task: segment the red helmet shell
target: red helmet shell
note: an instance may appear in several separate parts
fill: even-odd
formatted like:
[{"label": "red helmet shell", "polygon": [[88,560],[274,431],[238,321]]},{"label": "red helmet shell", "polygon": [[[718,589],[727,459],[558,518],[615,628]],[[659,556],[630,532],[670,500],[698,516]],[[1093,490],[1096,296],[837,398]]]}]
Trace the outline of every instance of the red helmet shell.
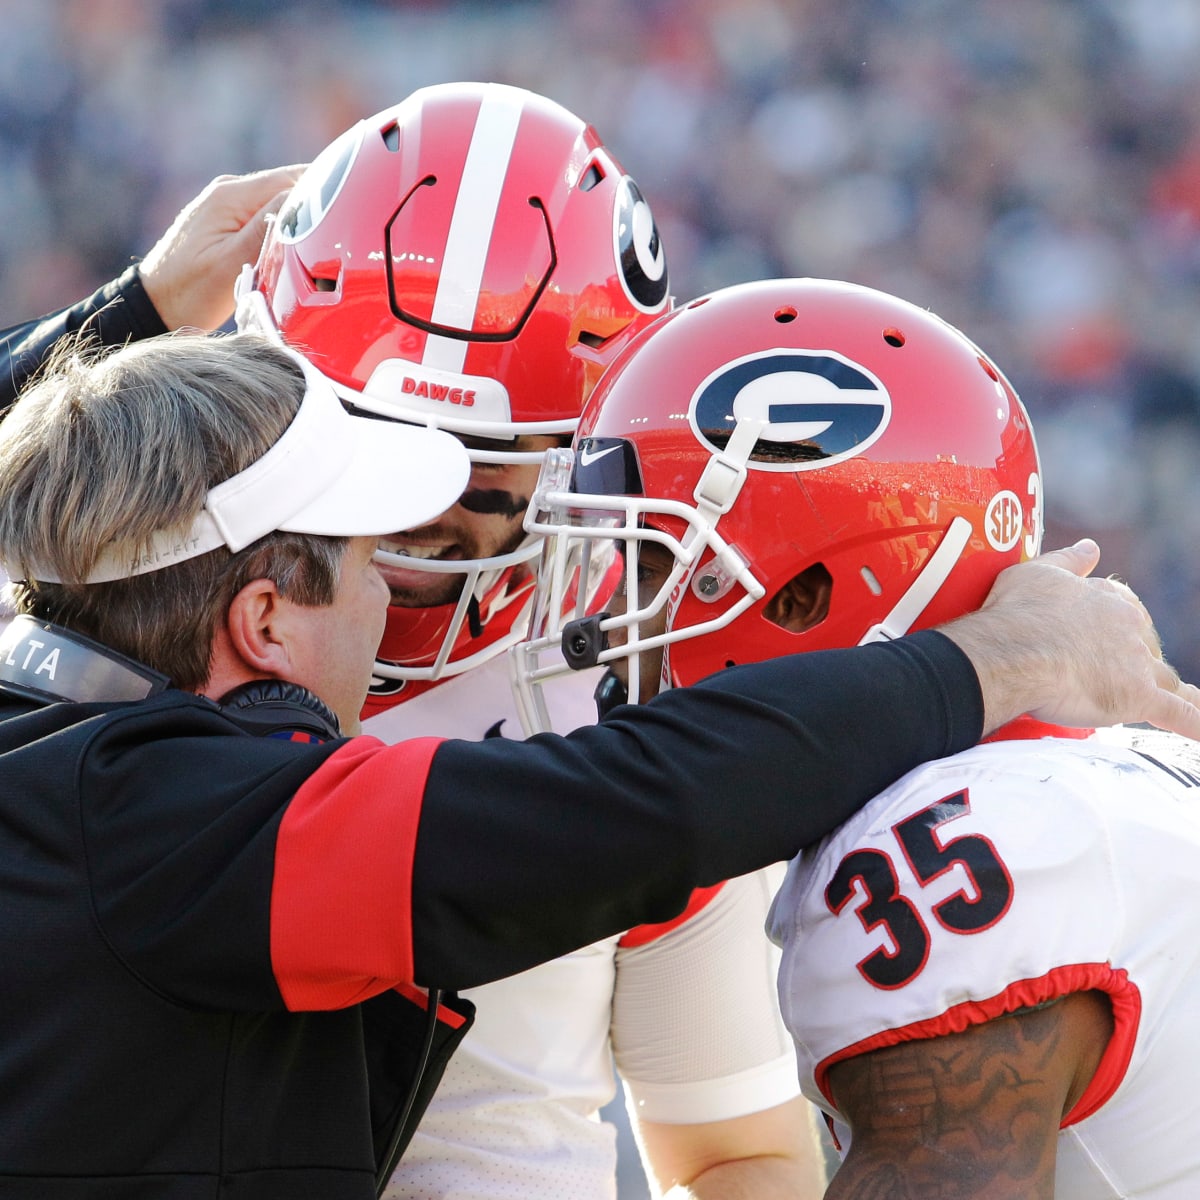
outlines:
[{"label": "red helmet shell", "polygon": [[591,127],[554,102],[521,89],[496,84],[456,83],[420,89],[399,104],[361,122],[326,149],[298,182],[266,239],[254,279],[280,332],[366,409],[493,437],[572,429],[586,395],[622,343],[668,306],[666,263],[656,226],[641,193]]},{"label": "red helmet shell", "polygon": [[[1041,535],[1041,472],[1029,419],[1010,383],[979,348],[940,318],[892,296],[853,284],[798,278],[745,284],[706,296],[665,316],[621,355],[590,399],[578,428],[576,457],[596,439],[625,439],[633,444],[646,498],[695,505],[701,474],[725,449],[740,419],[764,421],[729,509],[711,522],[747,563],[766,593],[714,635],[670,642],[668,675],[676,686],[688,684],[734,662],[749,662],[798,651],[855,645],[881,631],[885,637],[946,621],[979,606],[1001,568],[1038,553]],[[765,617],[763,608],[795,575],[814,564],[823,564],[833,583],[826,619],[804,632],[789,632]],[[673,634],[712,619],[737,602],[736,590],[712,600],[704,593],[707,550],[669,603],[669,624]],[[642,521],[680,536],[684,521],[649,511]],[[942,546],[947,551],[920,584],[918,579]]]},{"label": "red helmet shell", "polygon": [[[522,89],[497,84],[453,83],[425,88],[351,128],[317,156],[288,197],[270,231],[239,307],[239,322],[272,328],[314,363],[352,405],[378,414],[490,439],[571,434],[590,388],[622,346],[669,306],[666,260],[655,223],[642,194],[589,125],[554,102]],[[456,673],[500,652],[524,632],[530,572],[513,563],[514,552],[463,562],[464,584],[476,598],[472,626],[464,624],[466,609],[451,605],[393,620],[379,671],[390,679],[429,680]],[[529,461],[536,454],[500,448],[483,461]],[[529,539],[522,562],[535,558],[539,546]],[[421,560],[397,555],[408,569],[421,570]]]}]

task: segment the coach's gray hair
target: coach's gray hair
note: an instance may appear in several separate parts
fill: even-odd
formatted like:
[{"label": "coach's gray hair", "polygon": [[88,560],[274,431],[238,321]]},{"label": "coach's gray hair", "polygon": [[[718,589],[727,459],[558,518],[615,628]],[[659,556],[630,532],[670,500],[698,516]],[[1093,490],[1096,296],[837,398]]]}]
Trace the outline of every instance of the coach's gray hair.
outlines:
[{"label": "coach's gray hair", "polygon": [[[106,583],[82,584],[101,555],[115,545],[137,551],[157,530],[186,530],[202,507],[208,490],[255,462],[276,442],[298,411],[305,390],[301,368],[284,350],[258,334],[211,336],[188,333],[148,339],[107,353],[77,342],[64,345],[0,425],[0,557],[26,577],[13,583],[9,594],[18,611],[67,626],[168,675],[177,687],[196,690],[208,679],[214,635],[237,591],[256,578],[270,578],[291,601],[316,606],[332,602],[347,539],[273,532],[235,554],[223,547],[152,573]],[[63,583],[38,581],[29,568],[39,562],[56,571]]]}]

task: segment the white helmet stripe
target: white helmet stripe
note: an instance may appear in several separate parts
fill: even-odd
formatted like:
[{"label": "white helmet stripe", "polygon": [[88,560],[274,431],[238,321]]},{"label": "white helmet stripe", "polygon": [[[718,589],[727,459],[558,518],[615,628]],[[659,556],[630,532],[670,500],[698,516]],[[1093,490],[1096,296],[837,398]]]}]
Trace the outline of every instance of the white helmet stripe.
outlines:
[{"label": "white helmet stripe", "polygon": [[[473,325],[488,253],[496,223],[497,215],[524,105],[522,93],[515,89],[490,85],[485,90],[466,157],[451,222],[431,316],[435,324],[467,330]],[[422,359],[423,365],[461,372],[467,348],[466,341],[429,335]]]}]

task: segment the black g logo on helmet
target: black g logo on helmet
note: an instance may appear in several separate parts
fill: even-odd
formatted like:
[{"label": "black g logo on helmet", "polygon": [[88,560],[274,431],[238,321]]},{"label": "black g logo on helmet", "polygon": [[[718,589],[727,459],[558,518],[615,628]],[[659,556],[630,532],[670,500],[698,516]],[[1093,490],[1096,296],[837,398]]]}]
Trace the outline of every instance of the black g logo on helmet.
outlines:
[{"label": "black g logo on helmet", "polygon": [[891,398],[881,381],[870,372],[833,351],[773,349],[728,362],[707,377],[694,394],[690,410],[691,427],[703,443],[716,450],[724,449],[739,419],[748,418],[766,421],[747,467],[765,470],[805,470],[828,466],[859,454],[880,437],[891,420]]},{"label": "black g logo on helmet", "polygon": [[614,243],[620,278],[626,294],[639,310],[650,314],[664,308],[668,295],[668,277],[665,253],[652,212],[635,182],[626,175],[619,183],[614,211]]}]

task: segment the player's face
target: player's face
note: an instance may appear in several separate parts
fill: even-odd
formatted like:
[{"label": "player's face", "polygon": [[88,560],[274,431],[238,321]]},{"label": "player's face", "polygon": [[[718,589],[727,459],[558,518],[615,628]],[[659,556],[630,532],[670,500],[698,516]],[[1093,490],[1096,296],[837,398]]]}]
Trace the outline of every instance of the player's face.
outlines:
[{"label": "player's face", "polygon": [[[657,543],[643,542],[638,552],[637,579],[639,608],[645,606],[656,596],[674,567],[674,560],[670,551]],[[658,693],[663,657],[663,646],[638,653],[639,681],[639,700],[644,701]],[[667,619],[666,606],[662,605],[659,610],[640,623],[639,634],[642,639],[665,633]],[[616,659],[609,665],[612,671],[628,690],[630,663],[628,659]],[[624,584],[610,601],[609,608],[615,614],[622,614],[627,610]],[[613,630],[608,637],[612,646],[623,645],[626,639],[622,630]]]},{"label": "player's face", "polygon": [[[488,558],[516,550],[523,538],[522,520],[539,477],[539,464],[474,464],[468,485],[459,501],[436,520],[416,529],[395,533],[380,539],[380,549],[417,558],[444,561],[466,561]],[[465,576],[454,573],[438,573],[381,564],[380,570],[388,586],[392,604],[408,608],[422,608],[454,603],[461,593]],[[504,443],[465,438],[466,445],[523,451],[543,451],[559,443],[553,436],[527,435]]]}]

